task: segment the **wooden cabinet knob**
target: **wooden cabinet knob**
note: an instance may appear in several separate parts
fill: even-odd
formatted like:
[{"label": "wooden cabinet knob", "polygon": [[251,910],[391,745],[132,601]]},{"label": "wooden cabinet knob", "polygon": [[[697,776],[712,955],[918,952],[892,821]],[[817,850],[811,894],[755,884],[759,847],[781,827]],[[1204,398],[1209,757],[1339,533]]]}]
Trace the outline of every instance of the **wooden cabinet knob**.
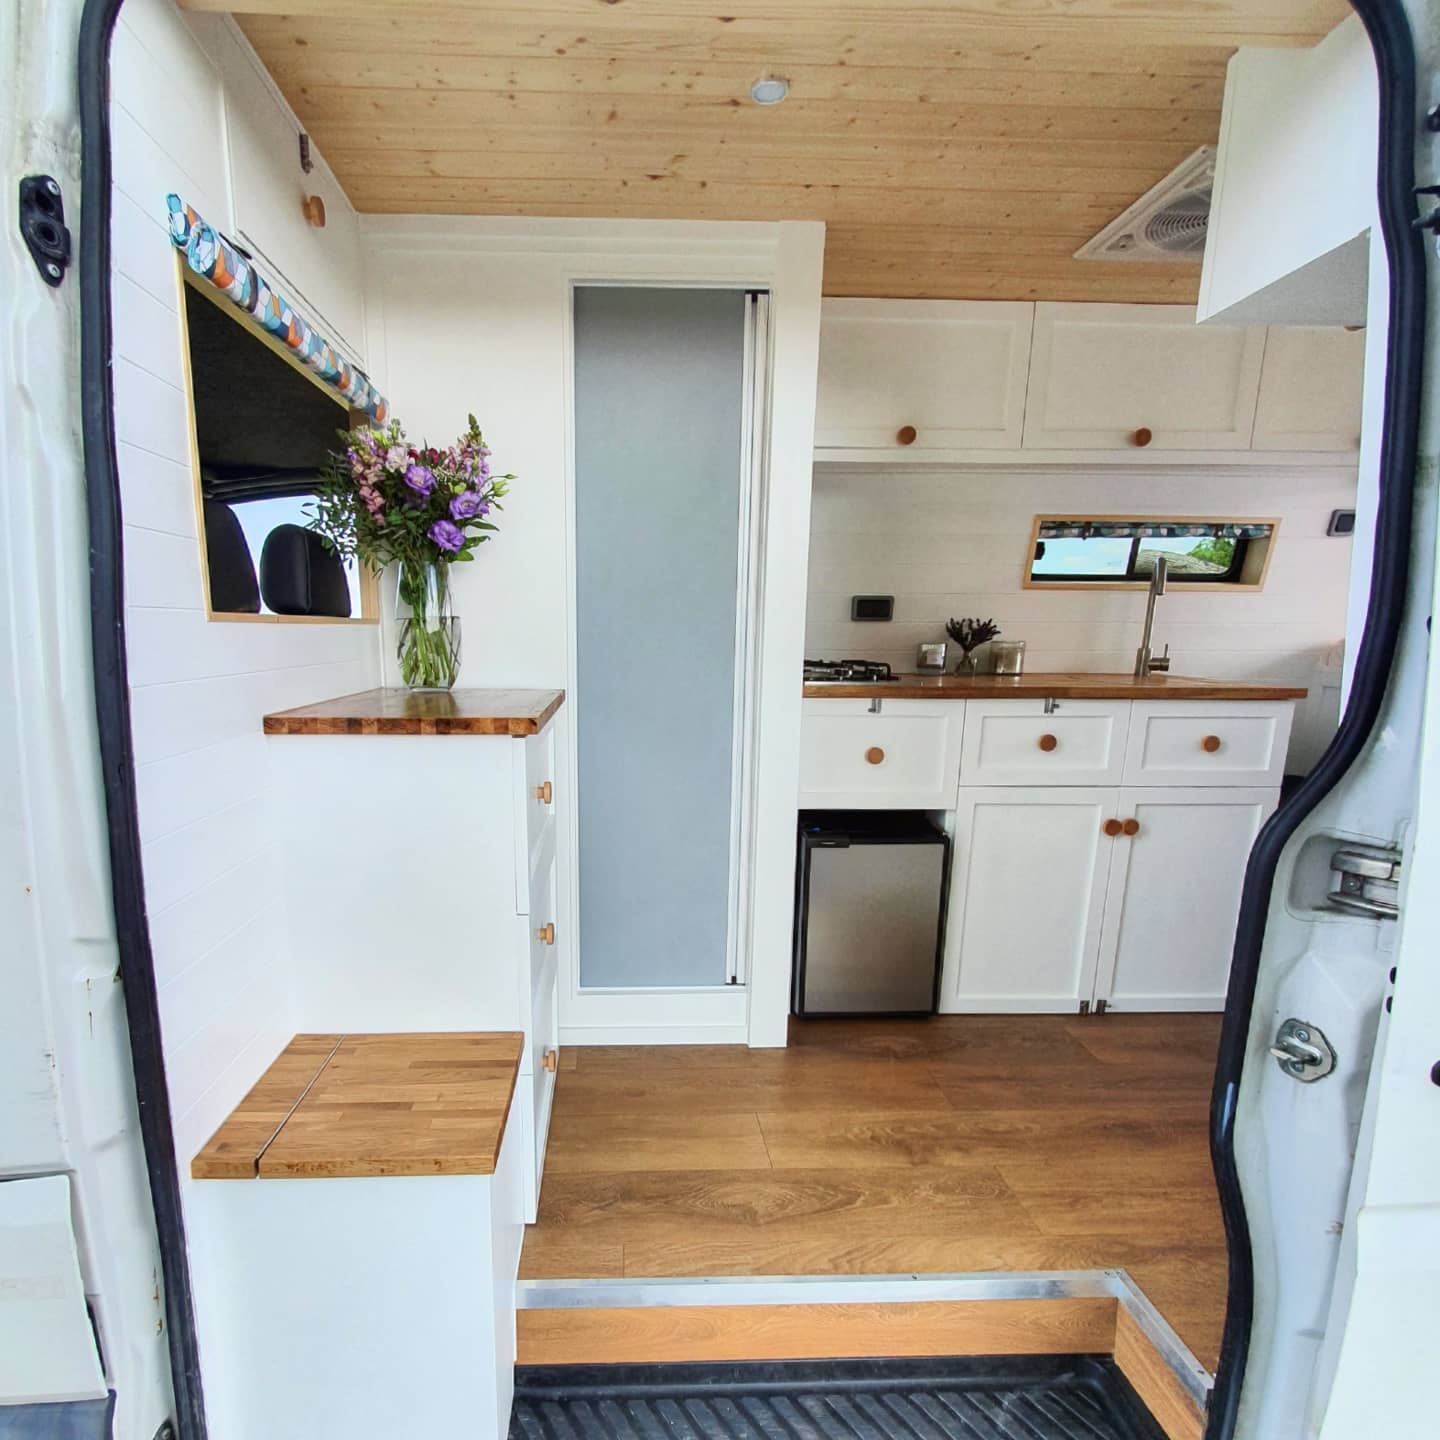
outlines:
[{"label": "wooden cabinet knob", "polygon": [[303,202],[302,208],[305,219],[311,227],[321,229],[325,228],[326,222],[326,210],[323,198],[317,195],[309,195]]},{"label": "wooden cabinet knob", "polygon": [[1123,832],[1123,826],[1121,821],[1115,818],[1111,818],[1104,821],[1102,828],[1103,833],[1107,836],[1112,838],[1120,836]]},{"label": "wooden cabinet knob", "polygon": [[552,1073],[556,1072],[558,1067],[558,1052],[553,1049],[546,1049],[543,1054],[542,1060],[542,1064],[545,1071]]},{"label": "wooden cabinet knob", "polygon": [[1047,733],[1040,736],[1037,743],[1040,750],[1044,752],[1052,752],[1058,748],[1058,738],[1053,734]]},{"label": "wooden cabinet knob", "polygon": [[536,938],[542,941],[547,945],[554,945],[555,941],[555,927],[552,921],[536,931]]},{"label": "wooden cabinet knob", "polygon": [[885,752],[882,747],[875,746],[869,748],[865,753],[865,758],[868,763],[872,765],[879,765],[885,760]]},{"label": "wooden cabinet knob", "polygon": [[1140,827],[1138,820],[1134,818],[1127,818],[1123,823],[1121,827],[1124,835],[1132,837],[1139,833]]},{"label": "wooden cabinet knob", "polygon": [[1201,742],[1201,748],[1208,753],[1213,753],[1217,752],[1221,749],[1222,743],[1220,737],[1213,735],[1207,735]]},{"label": "wooden cabinet knob", "polygon": [[914,443],[918,435],[917,428],[911,425],[902,426],[897,432],[896,439],[901,446],[908,446]]},{"label": "wooden cabinet knob", "polygon": [[534,789],[535,798],[542,803],[548,805],[553,804],[553,795],[552,782],[548,780]]},{"label": "wooden cabinet knob", "polygon": [[1134,446],[1138,448],[1143,448],[1149,446],[1153,438],[1152,430],[1143,426],[1133,432],[1131,439]]}]

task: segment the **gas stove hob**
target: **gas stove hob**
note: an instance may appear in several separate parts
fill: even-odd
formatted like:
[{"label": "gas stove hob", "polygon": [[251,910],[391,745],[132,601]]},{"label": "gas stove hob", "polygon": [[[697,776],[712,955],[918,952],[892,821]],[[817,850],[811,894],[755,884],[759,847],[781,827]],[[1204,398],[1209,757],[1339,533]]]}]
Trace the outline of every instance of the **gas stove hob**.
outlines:
[{"label": "gas stove hob", "polygon": [[895,683],[899,681],[887,663],[862,660],[849,660],[831,661],[805,660],[803,668],[803,681],[808,684],[826,683],[853,684]]}]

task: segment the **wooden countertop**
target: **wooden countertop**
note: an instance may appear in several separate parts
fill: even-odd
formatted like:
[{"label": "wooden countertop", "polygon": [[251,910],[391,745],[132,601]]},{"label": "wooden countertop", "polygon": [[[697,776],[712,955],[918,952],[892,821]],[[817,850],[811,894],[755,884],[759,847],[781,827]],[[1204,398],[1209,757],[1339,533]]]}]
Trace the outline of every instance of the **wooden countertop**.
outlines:
[{"label": "wooden countertop", "polygon": [[1158,674],[1141,681],[1128,674],[1065,672],[1033,672],[1016,677],[981,675],[972,678],[950,674],[942,676],[903,675],[891,683],[804,683],[803,697],[818,699],[876,698],[913,699],[1066,699],[1287,701],[1304,699],[1307,689],[1275,684],[1227,681]]},{"label": "wooden countertop", "polygon": [[386,686],[263,716],[263,729],[267,735],[469,735],[522,737],[537,734],[565,702],[564,690],[460,689],[447,692],[418,692]]},{"label": "wooden countertop", "polygon": [[492,1174],[498,1159],[522,1053],[523,1035],[515,1031],[326,1035],[297,1035],[192,1161],[190,1174],[197,1179],[318,1178]]}]

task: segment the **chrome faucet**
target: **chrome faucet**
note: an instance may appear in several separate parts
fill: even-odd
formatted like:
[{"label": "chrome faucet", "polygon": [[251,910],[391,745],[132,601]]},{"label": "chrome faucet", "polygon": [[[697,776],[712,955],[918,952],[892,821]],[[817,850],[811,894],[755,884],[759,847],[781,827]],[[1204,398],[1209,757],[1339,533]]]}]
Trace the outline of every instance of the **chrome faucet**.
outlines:
[{"label": "chrome faucet", "polygon": [[1162,556],[1156,556],[1149,588],[1142,640],[1137,650],[1133,677],[1142,680],[1155,672],[1169,672],[1170,664],[1167,643],[1161,656],[1152,656],[1152,633],[1157,598],[1165,593],[1168,568],[1168,561]]}]

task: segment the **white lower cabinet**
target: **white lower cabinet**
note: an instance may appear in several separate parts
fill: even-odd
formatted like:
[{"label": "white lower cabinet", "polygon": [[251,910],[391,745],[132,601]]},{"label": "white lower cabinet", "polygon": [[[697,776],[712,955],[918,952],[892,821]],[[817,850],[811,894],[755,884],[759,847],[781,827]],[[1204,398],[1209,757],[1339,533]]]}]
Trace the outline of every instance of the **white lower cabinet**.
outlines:
[{"label": "white lower cabinet", "polygon": [[941,1010],[973,1012],[1072,1012],[1092,993],[1100,944],[1111,846],[1103,834],[1103,821],[1114,813],[1116,792],[1112,789],[1018,786],[961,789],[956,812]]},{"label": "white lower cabinet", "polygon": [[1275,789],[1128,789],[1120,791],[1117,815],[1133,831],[1113,843],[1095,997],[1115,1010],[1184,1011],[1218,1010],[1224,1007],[1234,936],[1247,857],[1259,829],[1277,803]]},{"label": "white lower cabinet", "polygon": [[1223,1008],[1245,864],[1255,835],[1279,797],[1274,788],[1086,788],[1017,786],[961,788],[956,813],[941,1009],[951,1013],[1077,1011],[1083,1007],[1125,1010],[1217,1010]]}]

